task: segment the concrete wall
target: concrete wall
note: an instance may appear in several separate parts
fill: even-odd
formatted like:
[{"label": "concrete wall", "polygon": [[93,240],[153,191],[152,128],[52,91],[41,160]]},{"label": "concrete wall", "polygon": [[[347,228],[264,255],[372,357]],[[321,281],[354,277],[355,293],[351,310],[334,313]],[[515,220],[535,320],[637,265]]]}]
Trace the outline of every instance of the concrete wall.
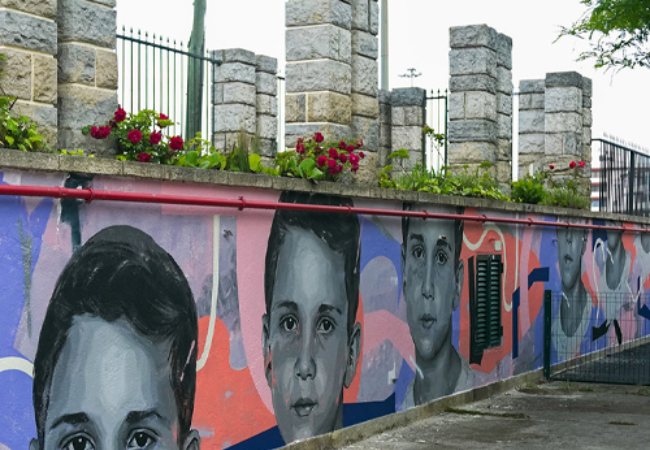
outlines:
[{"label": "concrete wall", "polygon": [[[502,224],[394,218],[372,215],[330,215],[181,206],[167,206],[0,196],[0,270],[3,275],[0,329],[0,448],[25,449],[39,436],[35,423],[43,430],[62,417],[67,419],[64,431],[41,433],[46,449],[81,425],[74,415],[83,413],[84,434],[102,447],[118,437],[97,430],[118,430],[126,417],[144,427],[156,426],[158,438],[173,447],[175,437],[204,449],[271,448],[407,408],[458,391],[470,389],[541,367],[543,357],[543,290],[564,291],[567,301],[573,301],[575,285],[589,296],[580,313],[589,325],[570,335],[555,334],[553,362],[599,348],[605,338],[593,339],[591,328],[618,319],[624,341],[648,334],[650,326],[640,317],[629,320],[631,297],[623,297],[615,308],[605,308],[600,301],[607,295],[649,285],[650,244],[632,233],[618,234]],[[321,183],[317,189],[308,182],[78,158],[1,152],[0,184],[59,186],[221,198],[342,204],[401,211],[405,208],[557,221],[576,220],[586,223],[603,223],[601,216],[536,207],[526,212],[518,205],[469,199],[452,199],[425,194]],[[500,344],[479,354],[471,353],[470,267],[477,255],[500,255],[504,266],[500,296],[503,334]],[[170,419],[165,422],[131,413],[143,409]],[[30,172],[20,167],[40,167],[43,172]],[[443,372],[432,381],[430,370]],[[566,251],[575,263],[566,265]],[[606,337],[614,339],[614,326]]]}]

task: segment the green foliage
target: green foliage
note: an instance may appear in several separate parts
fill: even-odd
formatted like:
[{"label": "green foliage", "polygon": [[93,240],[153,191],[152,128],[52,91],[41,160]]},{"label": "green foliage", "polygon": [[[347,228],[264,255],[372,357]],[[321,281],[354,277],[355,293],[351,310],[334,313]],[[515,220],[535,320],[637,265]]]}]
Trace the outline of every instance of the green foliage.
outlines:
[{"label": "green foliage", "polygon": [[515,202],[533,204],[539,204],[543,202],[549,194],[545,187],[545,183],[546,177],[545,173],[541,172],[534,175],[527,174],[523,179],[516,181],[512,183],[511,200]]},{"label": "green foliage", "polygon": [[569,189],[565,187],[558,187],[554,188],[551,188],[543,204],[551,206],[580,209],[586,210],[590,208],[590,200],[577,192],[577,190]]},{"label": "green foliage", "polygon": [[94,158],[95,156],[96,155],[90,154],[85,154],[83,150],[79,149],[75,151],[73,150],[69,150],[63,149],[59,151],[55,151],[54,154],[70,156],[77,156],[90,158]]},{"label": "green foliage", "polygon": [[573,24],[570,28],[563,28],[559,38],[569,35],[591,40],[592,49],[581,54],[578,60],[595,59],[595,68],[619,68],[650,67],[650,50],[647,45],[650,34],[650,0],[581,0],[581,3],[587,6],[587,10],[581,19]]}]

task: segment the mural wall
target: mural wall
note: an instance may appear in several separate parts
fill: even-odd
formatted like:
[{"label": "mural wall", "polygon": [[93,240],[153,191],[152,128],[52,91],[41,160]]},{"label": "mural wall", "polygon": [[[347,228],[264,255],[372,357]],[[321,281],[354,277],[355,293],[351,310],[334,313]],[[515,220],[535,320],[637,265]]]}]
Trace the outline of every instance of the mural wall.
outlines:
[{"label": "mural wall", "polygon": [[[543,361],[543,298],[545,288],[558,293],[554,308],[553,361],[559,361],[602,348],[605,338],[626,341],[647,335],[650,239],[629,233],[608,233],[549,227],[524,227],[466,222],[293,212],[246,211],[200,207],[99,203],[0,196],[0,307],[0,450],[88,450],[101,448],[270,449],[542,367]],[[498,212],[324,196],[117,179],[7,172],[0,174],[0,184],[84,187],[91,182],[95,189],[164,193],[288,202],[502,215]],[[471,293],[482,256],[498,258],[501,269],[497,308],[500,318],[498,345],[476,351],[474,343],[476,319]],[[556,217],[529,216],[552,223]]]}]

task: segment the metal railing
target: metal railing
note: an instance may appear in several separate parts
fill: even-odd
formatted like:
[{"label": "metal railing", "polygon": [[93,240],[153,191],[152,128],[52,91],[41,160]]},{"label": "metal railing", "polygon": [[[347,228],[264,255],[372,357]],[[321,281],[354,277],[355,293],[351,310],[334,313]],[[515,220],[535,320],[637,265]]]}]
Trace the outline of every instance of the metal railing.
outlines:
[{"label": "metal railing", "polygon": [[600,163],[599,176],[600,180],[599,193],[599,207],[601,212],[622,213],[646,217],[650,216],[650,155],[645,154],[613,142],[601,139],[591,141],[600,143],[599,158]]},{"label": "metal railing", "polygon": [[442,92],[439,88],[437,92],[432,89],[426,98],[424,123],[434,129],[436,133],[444,133],[445,137],[444,144],[437,148],[433,140],[423,136],[423,141],[422,145],[424,150],[423,161],[428,169],[435,169],[437,172],[442,167],[448,165],[448,91]]},{"label": "metal railing", "polygon": [[126,28],[122,27],[121,33],[117,33],[117,50],[120,79],[118,91],[118,97],[122,106],[127,112],[136,113],[144,109],[151,109],[166,115],[176,123],[168,132],[178,134],[189,140],[195,136],[185,136],[188,122],[187,111],[188,72],[189,64],[198,65],[203,76],[198,78],[195,83],[200,85],[202,97],[200,118],[193,117],[194,121],[199,124],[203,139],[212,140],[213,119],[211,113],[212,108],[211,99],[212,86],[215,74],[215,68],[222,62],[211,57],[209,51],[204,55],[193,54],[187,51],[187,44],[180,42],[138,30],[135,33],[132,27],[127,34]]}]

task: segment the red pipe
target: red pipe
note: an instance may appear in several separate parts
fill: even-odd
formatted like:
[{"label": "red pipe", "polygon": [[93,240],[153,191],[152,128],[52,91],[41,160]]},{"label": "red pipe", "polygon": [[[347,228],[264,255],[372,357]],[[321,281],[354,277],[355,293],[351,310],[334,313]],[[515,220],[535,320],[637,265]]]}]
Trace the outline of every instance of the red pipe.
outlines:
[{"label": "red pipe", "polygon": [[278,210],[291,210],[300,211],[371,215],[401,217],[417,217],[427,219],[461,220],[476,222],[485,222],[573,228],[596,230],[633,231],[631,232],[649,233],[650,229],[637,228],[622,226],[595,225],[564,222],[551,222],[529,219],[520,219],[497,217],[482,215],[472,215],[441,213],[433,213],[425,211],[411,211],[355,207],[347,206],[335,206],[304,204],[297,204],[263,201],[247,200],[243,197],[236,199],[210,198],[204,197],[191,197],[176,195],[138,193],[128,192],[95,190],[90,187],[83,189],[74,189],[59,187],[22,186],[0,185],[0,195],[8,195],[34,197],[71,198],[84,200],[88,203],[98,200],[109,201],[119,201],[137,203],[152,203],[237,208],[241,211],[245,209]]}]

